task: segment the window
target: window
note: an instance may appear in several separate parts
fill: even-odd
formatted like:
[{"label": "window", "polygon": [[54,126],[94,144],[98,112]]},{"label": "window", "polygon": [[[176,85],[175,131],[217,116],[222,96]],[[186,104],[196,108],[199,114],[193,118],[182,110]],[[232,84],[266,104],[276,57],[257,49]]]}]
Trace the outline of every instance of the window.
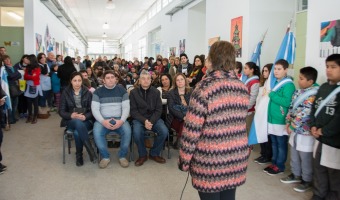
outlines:
[{"label": "window", "polygon": [[169,2],[169,0],[162,0],[162,6],[163,8],[167,6]]},{"label": "window", "polygon": [[140,61],[143,60],[146,55],[146,37],[143,37],[143,38],[139,40],[138,45],[138,58]]},{"label": "window", "polygon": [[125,46],[125,59],[128,61],[132,60],[132,44],[129,44]]},{"label": "window", "polygon": [[308,9],[308,0],[298,0],[297,3],[298,3],[297,7],[297,11],[303,11]]}]

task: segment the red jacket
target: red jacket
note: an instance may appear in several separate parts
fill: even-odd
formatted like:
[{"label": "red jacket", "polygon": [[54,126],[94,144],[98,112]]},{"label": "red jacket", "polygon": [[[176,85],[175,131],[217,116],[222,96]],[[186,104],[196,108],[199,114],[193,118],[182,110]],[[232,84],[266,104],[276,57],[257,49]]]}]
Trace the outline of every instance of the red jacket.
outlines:
[{"label": "red jacket", "polygon": [[27,68],[25,70],[24,79],[27,80],[32,80],[35,86],[40,85],[40,76],[41,72],[40,67],[36,68],[31,71],[31,74],[29,74]]}]

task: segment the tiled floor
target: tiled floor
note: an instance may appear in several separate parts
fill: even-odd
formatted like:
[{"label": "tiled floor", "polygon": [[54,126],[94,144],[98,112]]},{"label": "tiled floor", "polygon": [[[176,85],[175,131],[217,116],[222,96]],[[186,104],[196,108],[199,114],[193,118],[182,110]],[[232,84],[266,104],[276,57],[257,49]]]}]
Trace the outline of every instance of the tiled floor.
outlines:
[{"label": "tiled floor", "polygon": [[[177,165],[178,151],[172,150],[172,158],[162,165],[149,160],[142,167],[135,167],[131,162],[129,168],[124,169],[119,166],[117,158],[118,149],[110,149],[111,155],[111,162],[107,169],[99,169],[97,165],[90,163],[84,149],[84,155],[85,162],[83,167],[76,167],[75,160],[74,147],[71,155],[66,155],[66,165],[62,164],[62,137],[63,129],[59,128],[60,117],[53,112],[51,117],[46,120],[39,120],[36,125],[26,124],[21,120],[8,131],[4,131],[4,140],[2,151],[4,156],[3,163],[8,166],[6,173],[0,175],[0,200],[88,200],[96,199],[131,200],[179,200],[186,178],[187,174],[178,170]],[[272,177],[262,172],[263,167],[253,162],[253,158],[259,155],[256,147],[250,159],[247,175],[247,183],[237,189],[237,199],[244,200],[270,200],[274,199],[281,200],[307,200],[312,196],[311,192],[303,193],[294,192],[291,185],[282,184],[278,179],[288,174]],[[183,200],[190,200],[199,199],[197,192],[191,185],[191,180],[189,180],[183,195]]]}]

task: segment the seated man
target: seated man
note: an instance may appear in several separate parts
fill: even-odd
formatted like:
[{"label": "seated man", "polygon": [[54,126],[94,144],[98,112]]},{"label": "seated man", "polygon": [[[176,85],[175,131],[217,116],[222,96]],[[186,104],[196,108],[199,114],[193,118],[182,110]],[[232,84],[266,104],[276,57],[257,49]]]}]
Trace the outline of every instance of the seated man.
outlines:
[{"label": "seated man", "polygon": [[149,158],[157,162],[162,164],[167,161],[159,155],[163,147],[165,140],[168,135],[168,130],[161,118],[162,110],[162,104],[160,96],[160,92],[155,88],[151,86],[151,75],[147,72],[143,71],[140,75],[139,82],[140,80],[140,86],[132,90],[130,94],[130,105],[131,109],[130,113],[133,120],[133,137],[138,147],[139,159],[135,162],[135,166],[141,166],[147,159],[147,153],[146,148],[144,142],[144,130],[151,130],[157,134],[157,137],[155,138],[153,146],[150,151]]},{"label": "seated man", "polygon": [[129,163],[126,157],[131,139],[131,126],[126,120],[128,117],[130,109],[130,103],[127,91],[122,86],[117,84],[119,79],[119,75],[115,73],[111,70],[106,70],[103,75],[103,87],[98,88],[93,94],[91,109],[96,120],[93,130],[94,136],[95,141],[102,159],[99,164],[99,168],[106,168],[110,161],[109,154],[107,147],[107,143],[105,138],[106,134],[113,131],[121,136],[121,142],[119,154],[119,162],[122,167],[128,167]]}]

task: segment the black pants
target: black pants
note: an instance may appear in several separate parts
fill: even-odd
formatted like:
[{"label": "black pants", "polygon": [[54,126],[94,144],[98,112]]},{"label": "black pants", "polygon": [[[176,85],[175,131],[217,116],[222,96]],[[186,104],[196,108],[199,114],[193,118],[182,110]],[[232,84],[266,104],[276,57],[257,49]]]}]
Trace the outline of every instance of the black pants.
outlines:
[{"label": "black pants", "polygon": [[1,126],[0,129],[0,164],[2,160],[1,147],[3,139],[3,134]]},{"label": "black pants", "polygon": [[27,111],[27,102],[26,98],[28,98],[23,95],[25,94],[23,94],[19,96],[18,106],[18,110],[19,114],[22,113],[26,113]]},{"label": "black pants", "polygon": [[270,137],[268,137],[268,142],[260,143],[261,151],[261,156],[265,157],[267,159],[271,160],[272,158],[272,145]]},{"label": "black pants", "polygon": [[236,191],[236,187],[235,189],[225,190],[220,192],[212,193],[208,193],[198,192],[201,200],[235,200]]},{"label": "black pants", "polygon": [[313,177],[314,189],[313,191],[314,195],[312,199],[314,200],[318,199],[333,200],[339,200],[340,198],[340,170],[334,169],[320,165],[320,163],[322,148],[321,149],[322,144],[320,142],[315,153],[315,157],[313,160]]},{"label": "black pants", "polygon": [[33,111],[34,116],[37,116],[38,114],[38,97],[34,98],[31,98],[27,97],[27,102],[28,112],[29,116],[32,116],[32,106],[34,106],[34,113]]}]

